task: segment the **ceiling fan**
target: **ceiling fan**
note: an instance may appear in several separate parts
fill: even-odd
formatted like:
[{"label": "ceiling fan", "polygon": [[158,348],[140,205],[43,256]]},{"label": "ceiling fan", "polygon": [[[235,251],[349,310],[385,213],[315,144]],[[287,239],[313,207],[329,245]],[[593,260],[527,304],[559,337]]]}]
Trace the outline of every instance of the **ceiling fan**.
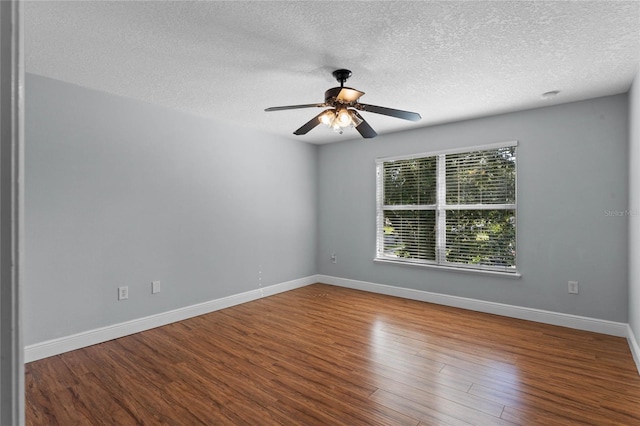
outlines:
[{"label": "ceiling fan", "polygon": [[333,75],[341,86],[328,89],[325,93],[325,103],[284,106],[265,108],[266,112],[294,109],[317,107],[330,107],[317,115],[294,132],[295,135],[304,135],[320,124],[324,124],[341,134],[345,128],[354,127],[365,138],[372,138],[378,135],[375,131],[363,118],[358,111],[365,111],[417,122],[422,117],[418,113],[361,103],[357,100],[366,93],[348,87],[344,87],[344,83],[352,74],[351,70],[343,69],[334,70]]}]

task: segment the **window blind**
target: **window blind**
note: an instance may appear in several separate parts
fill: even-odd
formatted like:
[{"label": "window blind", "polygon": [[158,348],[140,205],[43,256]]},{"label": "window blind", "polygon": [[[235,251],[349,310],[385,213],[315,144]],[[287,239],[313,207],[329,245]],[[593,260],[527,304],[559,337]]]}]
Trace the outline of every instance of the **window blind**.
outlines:
[{"label": "window blind", "polygon": [[446,191],[446,205],[515,204],[515,146],[496,149],[454,154],[449,154],[445,156],[446,175],[442,190]]},{"label": "window blind", "polygon": [[414,263],[427,263],[449,266],[515,272],[516,262],[516,142],[469,150],[462,150],[377,160],[377,250],[376,258]]},{"label": "window blind", "polygon": [[427,260],[436,261],[435,231],[437,182],[436,177],[437,158],[432,156],[384,162],[380,164],[378,173],[379,177],[378,188],[384,188],[379,193],[382,198],[378,221],[381,227],[379,233],[378,256],[382,257],[411,260],[419,262]]},{"label": "window blind", "polygon": [[508,270],[515,267],[515,236],[516,226],[515,219],[516,179],[515,146],[506,146],[501,148],[449,154],[444,156],[445,168],[445,177],[439,182],[440,188],[445,194],[446,205],[439,206],[440,212],[445,218],[444,223],[445,243],[443,263],[458,266]]},{"label": "window blind", "polygon": [[408,205],[412,206],[423,205],[431,205],[435,204],[436,192],[436,157],[426,157],[404,160],[384,162],[384,204],[388,206],[394,205],[399,206]]}]

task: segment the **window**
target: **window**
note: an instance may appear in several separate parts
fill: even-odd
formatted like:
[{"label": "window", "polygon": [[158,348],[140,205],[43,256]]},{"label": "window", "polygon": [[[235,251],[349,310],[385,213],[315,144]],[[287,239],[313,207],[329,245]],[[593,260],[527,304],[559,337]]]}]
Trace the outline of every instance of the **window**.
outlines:
[{"label": "window", "polygon": [[377,246],[376,259],[413,264],[435,265],[516,273],[516,142],[503,144],[453,151],[381,159],[377,160]]}]

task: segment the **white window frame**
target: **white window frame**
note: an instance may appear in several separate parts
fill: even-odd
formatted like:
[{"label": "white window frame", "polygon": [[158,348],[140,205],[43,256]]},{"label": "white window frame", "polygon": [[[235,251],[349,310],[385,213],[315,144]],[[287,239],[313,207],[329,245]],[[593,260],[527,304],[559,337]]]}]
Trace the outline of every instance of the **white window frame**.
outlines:
[{"label": "white window frame", "polygon": [[[518,140],[499,143],[407,155],[381,158],[376,159],[376,247],[375,262],[446,269],[467,272],[478,272],[513,277],[520,277],[517,268],[517,256],[514,260],[516,267],[505,267],[485,265],[472,265],[447,262],[446,257],[446,210],[494,210],[507,209],[514,210],[517,218],[517,156],[516,160],[516,199],[514,203],[508,204],[446,205],[446,166],[445,159],[446,155],[489,150],[518,146]],[[384,254],[384,205],[384,162],[423,158],[425,157],[437,157],[436,170],[436,180],[437,192],[435,205],[411,206],[394,206],[396,210],[406,209],[417,210],[436,210],[436,235],[435,260],[409,259],[392,258]],[[517,244],[517,221],[516,223],[516,246]]]}]

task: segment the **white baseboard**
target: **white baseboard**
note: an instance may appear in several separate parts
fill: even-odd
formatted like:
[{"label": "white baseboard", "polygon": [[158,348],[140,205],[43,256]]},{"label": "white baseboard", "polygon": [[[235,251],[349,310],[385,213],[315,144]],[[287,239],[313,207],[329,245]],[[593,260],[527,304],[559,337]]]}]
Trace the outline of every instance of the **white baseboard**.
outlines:
[{"label": "white baseboard", "polygon": [[640,373],[640,348],[631,329],[628,324],[536,309],[503,304],[381,284],[322,275],[311,276],[205,302],[154,315],[35,344],[25,347],[24,358],[26,363],[111,340],[215,311],[312,284],[317,282],[376,293],[499,315],[504,316],[627,338],[637,366]]},{"label": "white baseboard", "polygon": [[628,324],[627,326],[627,340],[634,360],[639,373],[640,375],[640,347],[632,329]]},{"label": "white baseboard", "polygon": [[320,275],[316,277],[319,282],[349,288],[443,305],[526,320],[565,327],[621,337],[628,337],[628,327],[627,323],[622,323],[530,308],[485,301],[424,291],[336,277]]},{"label": "white baseboard", "polygon": [[24,351],[24,362],[30,362],[100,343],[190,318],[251,301],[318,282],[318,275],[307,277],[273,285],[193,305],[162,313],[72,335],[27,346]]}]

